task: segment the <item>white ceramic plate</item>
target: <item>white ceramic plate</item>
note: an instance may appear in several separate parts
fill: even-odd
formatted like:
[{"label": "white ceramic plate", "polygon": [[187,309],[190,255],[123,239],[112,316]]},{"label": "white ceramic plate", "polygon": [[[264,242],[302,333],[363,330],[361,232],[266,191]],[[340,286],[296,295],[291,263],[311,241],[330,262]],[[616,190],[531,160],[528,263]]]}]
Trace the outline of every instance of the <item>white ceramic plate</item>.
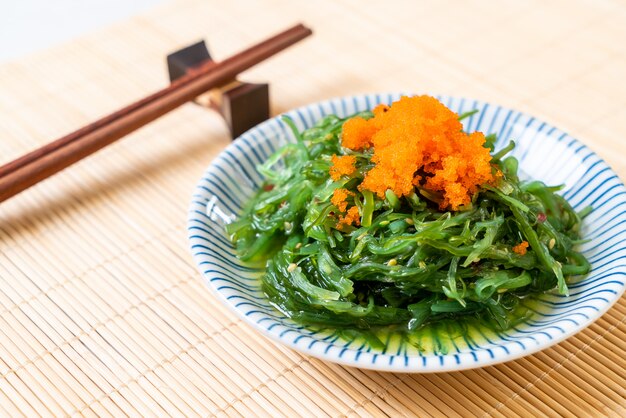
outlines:
[{"label": "white ceramic plate", "polygon": [[[483,334],[478,338],[450,339],[448,354],[421,354],[403,344],[390,342],[385,351],[376,351],[359,341],[348,341],[337,336],[331,330],[317,331],[293,323],[272,308],[261,291],[259,277],[262,272],[240,262],[224,231],[224,225],[237,214],[264,180],[254,168],[284,143],[295,140],[278,117],[263,123],[244,134],[223,151],[210,165],[195,190],[189,213],[188,230],[193,257],[207,284],[219,299],[253,327],[275,340],[301,352],[326,360],[363,368],[401,372],[432,372],[458,370],[485,366],[518,358],[549,347],[582,330],[603,314],[624,293],[626,278],[626,189],[616,174],[590,149],[565,133],[539,120],[516,111],[474,100],[441,96],[440,100],[457,113],[479,108],[479,113],[464,121],[467,130],[498,134],[497,149],[513,138],[518,145],[513,153],[519,160],[521,170],[550,185],[565,184],[564,195],[577,211],[591,204],[595,211],[585,219],[582,236],[590,241],[579,248],[593,265],[593,271],[581,281],[570,285],[570,296],[544,295],[532,306],[536,313],[531,320],[506,332]],[[334,99],[306,106],[287,113],[301,129],[309,128],[324,115],[335,114],[343,117],[399,99],[400,94],[386,93]]]}]

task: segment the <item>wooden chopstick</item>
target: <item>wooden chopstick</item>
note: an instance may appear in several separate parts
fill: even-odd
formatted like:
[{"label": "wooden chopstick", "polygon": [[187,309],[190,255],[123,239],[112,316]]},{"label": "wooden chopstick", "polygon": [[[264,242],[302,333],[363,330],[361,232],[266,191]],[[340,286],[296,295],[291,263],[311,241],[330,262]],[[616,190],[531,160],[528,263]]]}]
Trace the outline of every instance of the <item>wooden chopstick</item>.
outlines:
[{"label": "wooden chopstick", "polygon": [[240,73],[312,34],[311,29],[299,24],[218,63],[210,62],[182,77],[163,89],[122,109],[100,119],[76,131],[58,139],[0,167],[0,203],[117,140],[209,90],[230,82]]}]

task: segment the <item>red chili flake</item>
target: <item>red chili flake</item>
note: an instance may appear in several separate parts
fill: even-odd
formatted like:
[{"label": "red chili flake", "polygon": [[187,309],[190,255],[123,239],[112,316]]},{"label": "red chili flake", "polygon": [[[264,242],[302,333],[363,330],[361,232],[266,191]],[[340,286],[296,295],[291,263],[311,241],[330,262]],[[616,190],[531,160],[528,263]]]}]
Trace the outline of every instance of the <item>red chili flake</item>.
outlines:
[{"label": "red chili flake", "polygon": [[269,191],[273,190],[274,186],[273,184],[268,184],[264,186],[263,185],[263,190],[265,191]]},{"label": "red chili flake", "polygon": [[537,222],[542,223],[544,223],[547,219],[547,217],[545,213],[540,212],[540,213],[537,214]]}]

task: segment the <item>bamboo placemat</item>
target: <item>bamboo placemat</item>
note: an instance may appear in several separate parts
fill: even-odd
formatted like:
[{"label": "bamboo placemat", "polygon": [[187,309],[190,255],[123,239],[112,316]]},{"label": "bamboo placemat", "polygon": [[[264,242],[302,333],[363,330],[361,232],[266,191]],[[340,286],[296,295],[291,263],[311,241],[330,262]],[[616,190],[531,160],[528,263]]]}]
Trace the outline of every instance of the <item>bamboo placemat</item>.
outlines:
[{"label": "bamboo placemat", "polygon": [[[304,356],[277,345],[252,330],[224,308],[204,286],[187,249],[185,221],[192,188],[210,161],[229,141],[224,123],[213,113],[190,104],[0,206],[0,416],[168,416],[445,416],[594,416],[626,414],[626,303],[625,298],[587,330],[548,350],[520,360],[478,370],[431,375],[379,373],[342,367]],[[313,38],[246,73],[245,80],[270,82],[274,114],[328,97],[364,92],[396,90],[450,94],[481,99],[526,111],[570,132],[593,148],[626,179],[626,5],[619,1],[414,2],[302,1],[230,2],[191,0],[168,3],[144,15],[54,49],[0,67],[0,154],[3,162],[105,114],[166,84],[164,54],[204,37],[220,58],[302,19],[316,31]]]}]

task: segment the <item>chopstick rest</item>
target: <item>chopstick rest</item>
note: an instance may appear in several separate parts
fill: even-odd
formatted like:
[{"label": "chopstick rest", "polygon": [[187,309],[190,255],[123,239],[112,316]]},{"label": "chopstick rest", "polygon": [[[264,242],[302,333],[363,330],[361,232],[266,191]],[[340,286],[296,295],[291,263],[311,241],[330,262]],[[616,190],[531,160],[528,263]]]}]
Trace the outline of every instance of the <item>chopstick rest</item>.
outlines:
[{"label": "chopstick rest", "polygon": [[[268,119],[270,115],[269,94],[269,85],[265,83],[250,83],[239,81],[235,79],[228,83],[199,96],[192,101],[196,104],[216,110],[223,116],[229,128],[233,139],[238,137],[251,128]],[[170,82],[174,82],[178,79],[201,68],[211,65],[213,61],[204,40],[202,40],[172,53],[167,56],[167,64]]]}]

